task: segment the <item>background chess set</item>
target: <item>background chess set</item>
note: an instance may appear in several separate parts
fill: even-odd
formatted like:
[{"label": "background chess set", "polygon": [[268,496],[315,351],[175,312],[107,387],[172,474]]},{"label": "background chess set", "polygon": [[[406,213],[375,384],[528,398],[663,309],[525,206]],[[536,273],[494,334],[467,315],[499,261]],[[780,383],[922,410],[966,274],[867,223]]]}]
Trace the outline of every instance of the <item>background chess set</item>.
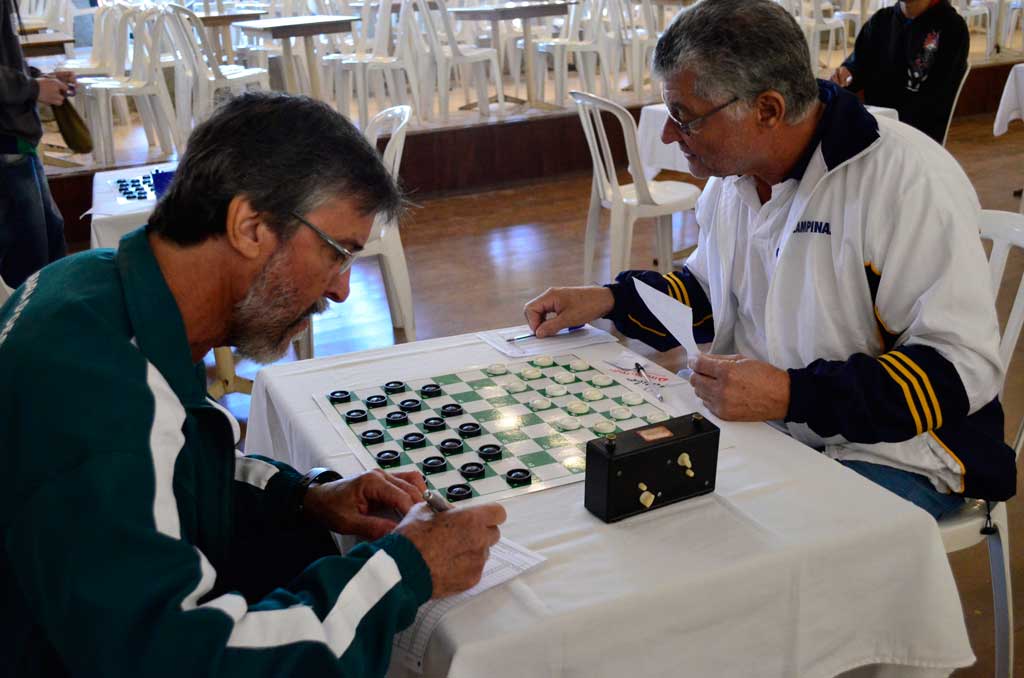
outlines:
[{"label": "background chess set", "polygon": [[[551,366],[543,366],[544,356],[507,364],[507,374],[490,374],[487,365],[427,378],[404,379],[406,391],[387,394],[383,385],[336,385],[352,394],[349,402],[332,403],[326,393],[313,396],[346,443],[366,469],[383,467],[375,455],[387,449],[401,453],[396,464],[387,466],[389,471],[423,470],[423,460],[429,457],[443,457],[448,461],[446,471],[425,474],[428,487],[444,492],[453,485],[469,484],[474,498],[483,497],[490,501],[579,481],[584,478],[586,441],[606,434],[593,429],[601,421],[613,424],[612,433],[634,429],[670,416],[645,392],[641,404],[625,405],[623,398],[636,400],[639,392],[627,385],[620,376],[589,365],[583,370],[571,370],[570,363],[583,362],[574,354],[555,356]],[[408,413],[408,424],[388,427],[387,414],[400,410],[399,402],[414,398],[422,402],[421,410]],[[423,423],[428,417],[442,417],[442,406],[455,402],[464,409],[461,415],[444,417],[445,429],[429,432]],[[567,395],[551,397],[544,392],[558,374],[571,374],[574,380],[564,385]],[[512,469],[527,469],[531,476],[529,485],[512,487],[504,475]],[[458,471],[463,464],[476,462],[484,467],[484,478],[468,480]],[[403,435],[419,432],[427,437],[423,448],[404,449]],[[476,453],[483,445],[500,445],[502,458],[489,462]],[[445,455],[439,446],[446,439],[460,439],[464,451]],[[481,435],[463,438],[458,430],[459,425],[470,422],[479,423]],[[364,444],[359,435],[373,429],[384,432],[380,443]],[[345,414],[354,409],[365,410],[367,421],[347,424]],[[429,399],[419,393],[425,384],[439,384],[443,393]],[[561,430],[554,422],[573,416],[580,423],[576,430]],[[585,402],[589,412],[572,416],[566,408],[572,402]],[[384,396],[387,404],[370,409],[365,400],[372,396]],[[623,407],[629,408],[630,417],[614,420],[609,411]],[[542,398],[552,403],[548,409],[531,410],[530,402]],[[522,378],[524,368],[537,367],[541,375],[533,379]],[[602,373],[612,378],[609,386],[595,385],[592,380]],[[600,400],[584,400],[583,392],[594,389],[600,390]],[[520,381],[527,387],[520,392],[509,392],[504,386]]]}]

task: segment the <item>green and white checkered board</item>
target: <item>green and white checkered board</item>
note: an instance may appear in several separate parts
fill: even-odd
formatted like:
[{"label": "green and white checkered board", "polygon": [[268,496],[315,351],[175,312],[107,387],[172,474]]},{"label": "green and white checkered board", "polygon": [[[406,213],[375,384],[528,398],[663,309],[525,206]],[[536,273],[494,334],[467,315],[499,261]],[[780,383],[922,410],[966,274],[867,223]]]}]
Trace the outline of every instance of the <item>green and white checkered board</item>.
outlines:
[{"label": "green and white checkered board", "polygon": [[[481,425],[481,436],[463,439],[464,451],[447,457],[448,469],[438,473],[424,474],[429,488],[441,491],[454,484],[469,484],[475,496],[494,500],[583,480],[586,442],[602,435],[591,428],[599,421],[610,421],[618,432],[648,425],[648,419],[668,416],[645,395],[643,404],[628,406],[633,416],[617,421],[608,414],[613,407],[623,406],[622,396],[633,389],[618,381],[615,374],[611,385],[600,387],[590,381],[602,371],[592,366],[584,371],[571,371],[569,364],[580,359],[572,354],[556,356],[551,367],[540,367],[530,360],[508,364],[508,374],[491,376],[483,366],[422,379],[404,379],[407,391],[386,395],[382,385],[358,387],[338,383],[337,388],[351,391],[351,402],[330,404],[326,394],[315,395],[324,411],[337,413],[334,425],[367,470],[380,467],[374,454],[389,449],[402,453],[399,464],[388,471],[423,470],[422,461],[430,456],[445,456],[438,446],[444,439],[459,438],[458,424],[475,421]],[[408,425],[390,428],[386,422],[387,413],[399,411],[398,402],[411,398],[420,399],[422,410],[408,413]],[[429,417],[440,417],[443,404],[460,403],[465,413],[444,419],[446,426],[443,430],[428,432],[422,423]],[[549,398],[544,391],[558,373],[571,373],[575,380],[565,385],[567,395]],[[529,469],[533,478],[529,486],[511,487],[503,475],[512,468]],[[484,466],[485,477],[467,481],[457,469],[466,462],[479,462]],[[411,431],[426,434],[426,447],[416,449],[403,449],[402,437]],[[475,451],[488,443],[502,446],[502,459],[485,462]],[[379,444],[364,445],[358,435],[371,428],[385,432]],[[564,432],[556,428],[553,421],[574,415],[581,427]],[[365,422],[347,424],[344,413],[355,408],[366,410],[368,418]],[[438,383],[443,394],[425,399],[419,392],[424,384]],[[584,402],[590,408],[586,414],[571,415],[566,407],[572,401]],[[387,405],[369,409],[366,398],[378,394],[387,397]],[[528,403],[542,397],[553,403],[549,409],[533,411]],[[529,366],[540,368],[540,378],[524,379],[520,373]],[[503,386],[516,381],[522,381],[528,388],[518,393],[509,392]],[[600,389],[601,400],[584,400],[581,394],[587,389]]]}]

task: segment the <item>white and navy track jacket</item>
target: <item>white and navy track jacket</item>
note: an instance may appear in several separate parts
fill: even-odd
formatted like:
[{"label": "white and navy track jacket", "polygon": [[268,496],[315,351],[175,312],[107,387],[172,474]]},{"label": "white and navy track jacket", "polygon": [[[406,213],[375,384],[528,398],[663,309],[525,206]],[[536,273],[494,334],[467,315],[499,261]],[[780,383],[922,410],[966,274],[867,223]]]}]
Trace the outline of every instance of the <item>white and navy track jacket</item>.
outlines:
[{"label": "white and navy track jacket", "polygon": [[338,555],[328,532],[298,514],[301,475],[283,463],[235,453],[232,421],[207,397],[203,364],[193,365],[182,319],[142,229],[125,236],[118,251],[94,250],[63,259],[29,278],[0,310],[0,448],[6,481],[0,508],[0,676],[268,676],[382,676],[387,670],[394,633],[410,624],[432,590],[430,574],[414,544],[396,533]]},{"label": "white and navy track jacket", "polygon": [[[978,230],[980,203],[967,177],[949,152],[909,125],[870,115],[854,96],[828,83],[820,82],[821,98],[826,106],[792,204],[767,296],[765,317],[769,362],[790,372],[791,398],[785,424],[792,436],[834,458],[859,460],[886,465],[928,476],[937,489],[990,500],[1005,500],[1015,492],[1015,459],[1003,438],[1003,412],[997,397],[1005,372],[998,355],[998,326],[990,280]],[[653,272],[627,271],[611,285],[616,305],[609,315],[621,332],[665,351],[678,345],[640,301],[630,278],[638,277],[693,308],[695,339],[711,343],[710,353],[734,353],[735,300],[730,288],[736,252],[736,223],[742,204],[734,186],[739,177],[711,178],[697,205],[698,246],[683,269],[665,276]]]}]

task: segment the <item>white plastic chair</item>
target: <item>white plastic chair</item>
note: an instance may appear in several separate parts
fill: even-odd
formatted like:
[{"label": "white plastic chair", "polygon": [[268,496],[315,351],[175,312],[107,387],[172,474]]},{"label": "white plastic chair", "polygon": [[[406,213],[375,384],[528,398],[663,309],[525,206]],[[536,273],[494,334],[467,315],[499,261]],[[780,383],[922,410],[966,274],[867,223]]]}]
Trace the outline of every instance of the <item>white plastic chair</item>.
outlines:
[{"label": "white plastic chair", "polygon": [[999,9],[999,3],[1003,0],[957,0],[954,6],[957,11],[970,26],[983,19],[986,32],[986,56],[990,56],[995,52],[996,20]]},{"label": "white plastic chair", "polygon": [[968,63],[959,85],[950,110],[942,141],[942,145],[945,146],[948,139],[949,130],[961,92],[968,77],[971,71],[971,65]]},{"label": "white plastic chair", "polygon": [[[408,33],[412,26],[413,0],[402,0],[398,21],[398,34],[395,48],[392,50],[390,0],[386,0],[385,4],[378,5],[372,48],[367,43],[370,38],[366,34],[371,22],[371,17],[375,7],[367,1],[362,8],[362,19],[363,31],[355,35],[355,52],[333,54],[323,57],[323,63],[334,72],[335,95],[339,111],[346,115],[349,111],[353,76],[354,75],[360,129],[366,130],[368,121],[369,77],[375,73],[382,73],[393,102],[400,105],[405,103],[406,82],[416,111],[420,110],[419,94],[420,88],[417,70],[409,56]],[[379,98],[383,89],[379,84],[375,89]],[[395,75],[404,76],[405,81],[396,80]]]},{"label": "white plastic chair", "polygon": [[[649,0],[639,0],[635,3],[631,0],[605,0],[604,6],[610,29],[601,36],[609,44],[604,48],[611,61],[610,75],[614,80],[618,79],[618,61],[621,50],[625,50],[627,74],[635,97],[643,101],[646,66],[659,38],[654,11]],[[638,11],[634,11],[634,4],[638,5]]]},{"label": "white plastic chair", "polygon": [[1002,48],[1006,50],[1012,49],[1014,34],[1019,27],[1022,35],[1022,45],[1021,49],[1024,50],[1024,0],[1011,0],[1005,7],[1005,14],[1001,44]]},{"label": "white plastic chair", "polygon": [[[611,278],[629,266],[634,222],[639,218],[656,218],[656,250],[659,270],[664,273],[670,272],[672,264],[672,214],[693,209],[701,192],[699,188],[689,183],[672,181],[647,181],[644,176],[636,139],[636,123],[628,111],[617,103],[586,93],[572,90],[571,95],[576,104],[593,162],[593,182],[584,243],[584,283],[589,284],[594,280],[593,271],[596,238],[602,208],[610,210]],[[622,130],[630,172],[635,182],[623,186],[619,184],[612,152],[601,116],[602,111],[611,114],[618,122]]]},{"label": "white plastic chair", "polygon": [[180,5],[169,3],[165,11],[167,23],[175,54],[180,58],[176,66],[176,82],[175,93],[178,136],[183,140],[187,138],[193,126],[210,114],[215,106],[216,90],[227,89],[236,94],[242,93],[250,86],[254,85],[261,89],[269,90],[269,78],[267,69],[220,64],[211,45],[207,41],[207,36],[199,19],[194,12]]},{"label": "white plastic chair", "polygon": [[[373,224],[369,238],[359,257],[378,256],[393,326],[404,330],[407,341],[416,341],[415,322],[410,278],[397,223],[387,222],[382,215],[378,215]],[[382,110],[370,120],[363,134],[375,149],[378,138],[388,132],[390,137],[382,155],[382,160],[389,173],[397,179],[403,153],[406,130],[411,114],[411,109],[407,104]],[[314,353],[312,324],[293,341],[297,358],[301,360],[312,358]]]},{"label": "white plastic chair", "polygon": [[543,80],[546,75],[546,54],[552,55],[555,90],[554,99],[558,105],[566,106],[568,70],[568,54],[573,54],[584,88],[588,91],[596,91],[596,75],[599,64],[602,96],[611,97],[611,85],[609,73],[611,65],[607,42],[601,29],[601,16],[603,5],[602,0],[585,0],[569,7],[569,15],[563,36],[538,40],[533,43],[537,56],[533,70],[537,81],[536,91],[543,92]]},{"label": "white plastic chair", "polygon": [[[995,678],[1007,678],[1012,675],[1013,659],[1013,613],[1008,521],[1005,503],[996,503],[991,509],[991,529],[986,529],[987,515],[985,501],[972,501],[955,515],[941,519],[938,523],[946,552],[951,553],[971,547],[985,540],[988,546],[990,569],[993,590],[995,633]],[[989,266],[994,290],[998,291],[1009,251],[1014,247],[1024,250],[1024,215],[1007,212],[984,210],[981,217],[981,238],[992,240],[993,245],[989,260]],[[1024,318],[1024,279],[1021,281],[1000,344],[1000,357],[1007,368],[1017,343]],[[1024,421],[1014,440],[1014,451],[1018,458],[1024,444]]]},{"label": "white plastic chair", "polygon": [[111,77],[93,77],[80,79],[89,123],[94,142],[94,157],[99,164],[112,165],[115,160],[112,126],[111,99],[115,96],[129,96],[133,97],[151,144],[155,135],[165,155],[169,155],[182,146],[178,140],[173,107],[161,72],[159,56],[166,29],[162,10],[153,8],[146,9],[126,8],[117,27],[118,35],[115,42],[114,64],[125,63],[126,38],[129,28],[133,39],[130,75],[117,74]]},{"label": "white plastic chair", "polygon": [[488,65],[496,89],[497,99],[497,116],[500,120],[504,114],[504,98],[501,73],[496,49],[471,46],[458,43],[452,20],[444,0],[430,0],[438,6],[436,12],[431,10],[427,0],[416,0],[431,54],[435,63],[440,117],[444,123],[449,119],[449,92],[451,81],[451,68],[473,65],[478,109],[481,119],[487,119],[489,110],[488,77]]}]

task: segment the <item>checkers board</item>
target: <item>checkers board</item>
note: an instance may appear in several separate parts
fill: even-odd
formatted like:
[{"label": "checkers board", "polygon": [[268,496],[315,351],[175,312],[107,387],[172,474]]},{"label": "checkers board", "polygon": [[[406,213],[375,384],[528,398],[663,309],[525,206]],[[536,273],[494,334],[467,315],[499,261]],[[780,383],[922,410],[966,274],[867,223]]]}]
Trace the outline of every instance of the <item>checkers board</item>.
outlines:
[{"label": "checkers board", "polygon": [[586,442],[600,436],[640,427],[670,417],[651,398],[572,354],[536,357],[518,362],[475,367],[436,376],[366,385],[339,384],[334,392],[313,396],[366,469],[383,468],[389,471],[416,470],[424,474],[427,485],[454,501],[483,497],[490,501],[579,481],[584,478]]}]

